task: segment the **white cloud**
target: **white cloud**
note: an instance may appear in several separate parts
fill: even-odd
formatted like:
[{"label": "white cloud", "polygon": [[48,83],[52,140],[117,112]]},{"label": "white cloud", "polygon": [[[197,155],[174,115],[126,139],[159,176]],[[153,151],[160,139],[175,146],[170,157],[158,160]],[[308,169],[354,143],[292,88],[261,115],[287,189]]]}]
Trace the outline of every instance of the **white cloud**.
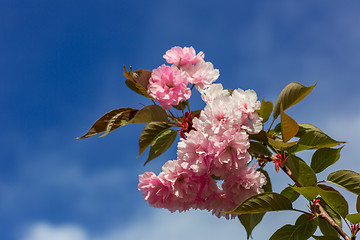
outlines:
[{"label": "white cloud", "polygon": [[21,240],[87,240],[89,239],[86,232],[81,228],[75,225],[71,225],[55,226],[49,224],[49,223],[44,222],[40,222],[31,226],[25,234]]}]

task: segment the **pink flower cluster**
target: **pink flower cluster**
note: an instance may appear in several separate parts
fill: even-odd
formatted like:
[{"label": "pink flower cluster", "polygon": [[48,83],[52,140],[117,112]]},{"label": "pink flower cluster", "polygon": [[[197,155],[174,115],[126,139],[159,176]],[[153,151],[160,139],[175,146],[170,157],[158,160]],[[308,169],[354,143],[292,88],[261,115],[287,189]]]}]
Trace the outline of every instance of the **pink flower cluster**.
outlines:
[{"label": "pink flower cluster", "polygon": [[216,80],[219,76],[219,70],[214,69],[212,62],[205,62],[203,52],[196,53],[193,47],[174,47],[167,51],[164,57],[167,62],[174,65],[169,66],[164,64],[156,69],[153,70],[147,89],[150,96],[159,102],[163,109],[169,110],[172,105],[177,105],[182,101],[189,99],[191,95],[191,91],[187,84],[195,84],[195,86],[198,90],[202,90]]},{"label": "pink flower cluster", "polygon": [[[178,145],[177,160],[169,161],[162,167],[162,171],[158,176],[152,172],[147,172],[139,176],[139,187],[145,199],[154,207],[165,208],[171,211],[185,211],[191,208],[212,211],[217,217],[224,216],[229,219],[230,215],[221,212],[231,211],[245,199],[255,194],[263,192],[262,187],[266,182],[266,177],[260,172],[255,170],[256,166],[248,167],[251,157],[247,150],[249,146],[248,133],[258,133],[262,128],[262,120],[255,111],[260,108],[260,104],[254,91],[237,89],[230,94],[229,90],[224,90],[221,84],[212,84],[202,91],[202,97],[206,104],[199,117],[192,120],[194,129],[186,134],[186,139],[182,138]],[[222,183],[220,187],[217,180],[221,180]]]}]

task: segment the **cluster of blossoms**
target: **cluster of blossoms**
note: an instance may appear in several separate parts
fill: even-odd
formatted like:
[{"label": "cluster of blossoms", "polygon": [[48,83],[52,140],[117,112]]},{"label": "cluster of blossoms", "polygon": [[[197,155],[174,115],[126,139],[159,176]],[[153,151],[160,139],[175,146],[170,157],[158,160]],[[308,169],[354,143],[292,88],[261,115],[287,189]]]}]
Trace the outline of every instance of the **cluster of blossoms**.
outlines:
[{"label": "cluster of blossoms", "polygon": [[[266,182],[266,177],[260,172],[255,170],[256,165],[248,167],[251,157],[247,150],[250,145],[248,135],[258,133],[262,128],[262,120],[255,111],[260,108],[260,104],[254,91],[237,89],[231,92],[223,88],[221,84],[211,84],[219,75],[218,71],[213,69],[212,64],[203,62],[203,53],[195,54],[193,48],[181,48],[175,47],[167,52],[164,58],[170,63],[178,64],[170,67],[164,65],[154,70],[150,79],[148,90],[149,94],[159,101],[164,109],[188,98],[191,94],[183,87],[189,83],[194,84],[201,93],[203,101],[207,104],[200,114],[200,117],[192,119],[192,130],[186,133],[184,138],[178,143],[177,160],[168,161],[162,168],[162,172],[158,175],[152,172],[146,172],[139,176],[139,187],[146,201],[154,207],[165,208],[172,212],[177,211],[185,211],[191,208],[211,211],[215,216],[235,217],[222,213],[232,210],[248,197],[263,192],[262,187]],[[171,98],[176,94],[176,100]]]},{"label": "cluster of blossoms", "polygon": [[172,49],[168,50],[164,56],[165,60],[172,65],[170,66],[164,64],[153,71],[150,80],[149,78],[148,91],[149,95],[159,102],[163,109],[169,110],[172,105],[177,105],[182,101],[189,99],[191,95],[191,89],[187,87],[190,84],[195,84],[195,86],[198,90],[202,90],[216,80],[219,76],[219,70],[214,69],[212,62],[205,62],[203,52],[196,54],[196,53],[193,47],[188,48],[188,47],[183,48],[179,47],[173,47]]}]

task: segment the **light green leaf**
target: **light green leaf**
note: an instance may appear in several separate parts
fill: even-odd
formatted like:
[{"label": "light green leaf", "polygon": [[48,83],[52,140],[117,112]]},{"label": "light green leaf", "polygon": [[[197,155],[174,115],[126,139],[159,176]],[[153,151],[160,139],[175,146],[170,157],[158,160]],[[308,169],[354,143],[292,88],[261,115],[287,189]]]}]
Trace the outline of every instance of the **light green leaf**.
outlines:
[{"label": "light green leaf", "polygon": [[360,223],[360,213],[355,213],[357,214],[350,214],[346,216],[346,220],[347,218],[351,223],[356,224]]},{"label": "light green leaf", "polygon": [[139,110],[138,109],[128,108],[120,108],[111,111],[107,113],[95,122],[88,132],[82,136],[77,139],[81,139],[86,138],[99,134],[100,133],[106,132],[101,136],[104,136],[110,132],[120,127],[121,126],[131,123],[131,121]]},{"label": "light green leaf", "polygon": [[158,121],[160,122],[164,122],[168,121],[168,116],[165,110],[160,107],[161,106],[155,105],[148,105],[139,110],[134,117],[129,123],[146,123]]},{"label": "light green leaf", "polygon": [[318,192],[319,194],[326,203],[335,211],[341,216],[344,218],[348,213],[348,206],[347,202],[343,196],[340,193],[332,191],[326,191],[318,187],[317,186]]},{"label": "light green leaf", "polygon": [[294,155],[289,155],[289,156],[286,162],[288,167],[291,171],[296,180],[300,183],[300,185],[304,187],[307,186],[314,186],[317,181],[317,179],[315,173],[312,168],[311,168],[300,158]]},{"label": "light green leaf", "polygon": [[302,123],[298,123],[299,129],[298,134],[297,132],[296,137],[299,137],[300,138],[305,132],[310,131],[315,131],[322,132],[319,128],[311,124]]},{"label": "light green leaf", "polygon": [[293,119],[289,116],[281,109],[280,115],[281,119],[281,126],[282,138],[284,142],[287,142],[296,135],[299,129],[299,127],[295,120]]},{"label": "light green leaf", "polygon": [[242,214],[238,216],[238,217],[240,221],[244,227],[247,233],[247,239],[249,239],[253,230],[261,221],[265,213],[256,213],[252,214]]},{"label": "light green leaf", "polygon": [[298,142],[283,142],[283,141],[279,139],[275,139],[277,140],[268,137],[268,142],[270,145],[276,149],[280,150],[289,148],[295,145]]},{"label": "light green leaf", "polygon": [[349,170],[340,170],[332,173],[328,175],[327,180],[327,182],[330,182],[339,186],[357,195],[360,194],[360,174]]},{"label": "light green leaf", "polygon": [[144,127],[140,135],[139,140],[139,153],[138,158],[153,141],[158,134],[164,130],[169,128],[172,126],[165,122],[150,122]]},{"label": "light green leaf", "polygon": [[229,213],[237,214],[250,213],[263,213],[272,211],[289,210],[293,210],[292,204],[290,200],[287,198],[279,194],[275,193],[273,193],[265,192],[260,194],[254,195],[244,200],[237,208],[232,211],[228,212]]},{"label": "light green leaf", "polygon": [[306,187],[298,187],[294,186],[290,188],[294,189],[293,190],[302,195],[308,200],[310,201],[316,198],[318,194],[317,188],[315,187],[310,186]]},{"label": "light green leaf", "polygon": [[324,133],[323,132],[313,131],[306,131],[301,137],[299,140],[298,144],[306,146],[308,149],[312,149],[327,148],[339,145],[339,144],[343,144],[344,142],[337,141],[333,139]]},{"label": "light green leaf", "polygon": [[343,147],[341,147],[337,149],[325,148],[319,149],[313,154],[311,162],[311,168],[316,172],[314,173],[318,173],[324,170],[328,167],[335,163],[340,157],[340,152]]},{"label": "light green leaf", "polygon": [[298,192],[293,189],[291,189],[293,188],[289,186],[285,188],[281,191],[281,193],[280,194],[286,197],[292,202],[293,202],[301,195]]},{"label": "light green leaf", "polygon": [[321,198],[319,198],[320,200],[320,204],[328,214],[335,222],[341,229],[342,227],[342,223],[341,216],[335,211]]},{"label": "light green leaf", "polygon": [[276,119],[280,114],[280,110],[282,104],[282,106],[284,111],[302,100],[310,93],[315,86],[316,84],[312,86],[308,87],[306,87],[297,82],[293,82],[289,84],[281,91],[276,101],[273,113],[273,118]]},{"label": "light green leaf", "polygon": [[164,153],[172,144],[176,138],[177,134],[176,130],[170,129],[166,129],[162,131],[154,138],[154,139],[151,144],[151,145],[148,158],[144,164],[145,165],[150,161]]},{"label": "light green leaf", "polygon": [[270,101],[265,101],[263,97],[261,104],[260,110],[258,111],[257,111],[259,115],[263,120],[263,123],[267,122],[270,116],[273,109],[273,103]]}]

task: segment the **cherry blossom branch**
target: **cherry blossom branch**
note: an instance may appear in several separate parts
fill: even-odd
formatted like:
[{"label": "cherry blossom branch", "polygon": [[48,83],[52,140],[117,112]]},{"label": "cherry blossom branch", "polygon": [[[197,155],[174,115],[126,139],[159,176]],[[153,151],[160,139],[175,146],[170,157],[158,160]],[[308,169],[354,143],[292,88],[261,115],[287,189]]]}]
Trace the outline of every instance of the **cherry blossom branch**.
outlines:
[{"label": "cherry blossom branch", "polygon": [[315,203],[316,206],[320,212],[319,217],[322,218],[328,222],[345,240],[355,240],[355,238],[350,238],[336,223],[323,208],[319,203]]},{"label": "cherry blossom branch", "polygon": [[[342,228],[337,225],[336,223],[322,207],[319,203],[320,202],[316,202],[315,205],[319,210],[320,212],[319,217],[324,219],[346,240],[355,240],[355,237],[351,238],[344,232]],[[301,184],[296,180],[292,174],[291,170],[286,166],[282,166],[281,168],[294,182],[297,187],[301,187]]]}]

